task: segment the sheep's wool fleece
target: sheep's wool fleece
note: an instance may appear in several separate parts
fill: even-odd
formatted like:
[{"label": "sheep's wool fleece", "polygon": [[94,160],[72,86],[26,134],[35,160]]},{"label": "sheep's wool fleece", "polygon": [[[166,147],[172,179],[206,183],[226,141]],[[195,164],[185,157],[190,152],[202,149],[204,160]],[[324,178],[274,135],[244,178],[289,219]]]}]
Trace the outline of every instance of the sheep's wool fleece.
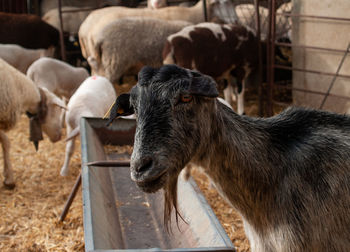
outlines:
[{"label": "sheep's wool fleece", "polygon": [[[36,107],[40,100],[40,96],[33,83],[23,74],[8,64],[4,60],[0,59],[0,93],[2,96],[0,99],[0,130],[7,130],[14,126],[18,119],[21,113],[27,110],[29,110],[35,113]],[[32,101],[29,99],[32,98]]]}]

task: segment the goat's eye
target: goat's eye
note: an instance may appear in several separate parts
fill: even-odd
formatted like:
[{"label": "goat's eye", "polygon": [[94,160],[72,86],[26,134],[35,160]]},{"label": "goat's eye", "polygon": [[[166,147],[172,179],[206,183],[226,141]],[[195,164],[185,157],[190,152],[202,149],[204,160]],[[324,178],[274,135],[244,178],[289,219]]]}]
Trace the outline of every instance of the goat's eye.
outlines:
[{"label": "goat's eye", "polygon": [[186,94],[182,94],[180,98],[181,102],[186,103],[187,103],[191,102],[193,97],[191,96],[193,95]]}]

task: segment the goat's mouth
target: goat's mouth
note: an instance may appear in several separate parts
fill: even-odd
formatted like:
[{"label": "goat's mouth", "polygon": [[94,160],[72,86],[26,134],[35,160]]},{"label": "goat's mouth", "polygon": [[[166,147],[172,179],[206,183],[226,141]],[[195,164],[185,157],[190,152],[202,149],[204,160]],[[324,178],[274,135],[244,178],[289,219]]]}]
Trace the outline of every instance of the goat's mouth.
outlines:
[{"label": "goat's mouth", "polygon": [[163,187],[166,183],[168,175],[168,169],[156,169],[153,167],[149,167],[150,164],[147,165],[148,169],[141,171],[136,171],[132,166],[131,171],[131,179],[136,182],[137,186],[143,191],[147,193],[152,193],[157,191]]},{"label": "goat's mouth", "polygon": [[165,183],[166,185],[167,177],[167,173],[165,172],[163,173],[162,173],[158,176],[153,178],[142,181],[137,181],[136,183],[139,188],[143,191],[147,193],[153,193],[164,187]]}]

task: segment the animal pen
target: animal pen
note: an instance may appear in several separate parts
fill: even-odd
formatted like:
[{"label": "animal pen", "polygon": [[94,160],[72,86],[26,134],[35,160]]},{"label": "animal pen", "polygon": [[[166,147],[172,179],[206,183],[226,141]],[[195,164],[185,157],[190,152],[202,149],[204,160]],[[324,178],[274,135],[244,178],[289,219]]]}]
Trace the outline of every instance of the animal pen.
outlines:
[{"label": "animal pen", "polygon": [[[350,96],[332,94],[331,91],[335,82],[336,78],[350,78],[348,74],[339,74],[349,50],[349,46],[343,49],[338,49],[322,47],[312,45],[298,44],[293,41],[277,41],[276,34],[276,22],[282,22],[279,15],[290,21],[279,25],[291,34],[293,29],[292,24],[298,19],[306,19],[329,20],[345,22],[350,22],[350,18],[344,18],[301,14],[297,14],[290,9],[285,7],[277,11],[283,4],[291,2],[287,0],[232,0],[225,3],[230,2],[233,9],[242,4],[254,4],[255,10],[251,9],[247,12],[248,16],[241,16],[238,22],[241,22],[245,19],[255,16],[254,22],[250,22],[251,28],[254,29],[260,41],[263,36],[267,45],[266,55],[264,56],[260,46],[259,55],[259,80],[258,92],[259,106],[259,116],[271,116],[275,113],[273,109],[275,105],[283,106],[287,106],[292,103],[292,99],[281,101],[280,96],[282,90],[287,90],[288,95],[292,96],[291,92],[303,92],[316,94],[323,97],[321,104],[318,108],[322,109],[328,96],[349,100]],[[328,71],[322,71],[292,66],[291,54],[288,62],[284,64],[276,61],[276,47],[289,48],[290,52],[297,50],[318,50],[342,54],[343,56],[335,73]],[[318,90],[309,90],[292,86],[293,79],[292,78],[279,82],[275,80],[275,71],[282,70],[291,75],[297,72],[304,72],[317,75],[322,75],[331,76],[332,79],[327,90],[323,92]],[[222,16],[226,23],[233,23],[237,21],[233,15],[231,10],[224,7],[219,9]],[[266,8],[269,14],[267,17],[258,15],[260,8]],[[62,12],[59,8],[61,24],[61,41],[63,41],[62,24]],[[267,26],[267,33],[262,35],[261,27]],[[63,48],[62,53],[62,58],[65,58],[65,51]],[[265,81],[263,81],[263,75],[266,71]],[[61,7],[61,1],[58,0],[59,7]],[[263,66],[263,58],[267,59]],[[206,11],[205,3],[203,7]],[[223,3],[226,1],[218,1]]]},{"label": "animal pen", "polygon": [[[129,154],[111,152],[106,146],[119,145],[132,145],[134,121],[118,120],[109,128],[105,128],[104,120],[89,118],[82,121],[82,173],[84,204],[85,247],[86,251],[109,249],[121,250],[146,249],[157,247],[159,250],[182,251],[233,251],[234,247],[193,181],[184,184],[184,192],[189,198],[180,203],[184,209],[183,216],[189,225],[179,219],[179,230],[174,222],[171,227],[175,235],[170,239],[163,227],[162,216],[162,196],[158,194],[154,195],[144,195],[137,191],[129,178],[128,167]],[[266,19],[254,12],[256,33],[260,37],[262,25],[266,24],[268,28],[266,39],[267,44],[266,65],[262,65],[263,55],[260,49],[260,82],[258,94],[259,102],[259,115],[264,116],[270,116],[274,114],[274,105],[287,106],[293,103],[292,99],[282,100],[279,96],[285,89],[290,97],[296,93],[309,93],[321,97],[317,108],[323,109],[328,98],[331,97],[346,101],[350,100],[350,96],[331,93],[339,78],[350,80],[350,74],[342,73],[349,51],[350,44],[342,48],[333,48],[318,45],[297,43],[292,39],[291,43],[282,41],[276,41],[276,21],[278,16],[285,16],[292,20],[293,25],[301,19],[332,21],[350,24],[350,18],[323,15],[299,14],[288,11],[277,12],[278,8],[287,1],[269,0],[231,0],[233,7],[242,4],[254,4],[256,11],[259,7],[267,8],[270,14]],[[287,48],[299,55],[307,51],[323,51],[337,54],[340,58],[335,71],[314,69],[293,65],[291,61],[287,64],[281,64],[276,61],[276,46]],[[294,74],[305,73],[312,75],[327,76],[330,80],[325,90],[312,90],[294,86],[293,79],[278,83],[275,79],[274,72],[278,69],[287,70]],[[71,195],[61,216],[63,220],[74,197],[74,193],[79,187],[81,180],[79,175]],[[60,7],[62,59],[68,54],[64,49],[62,26],[62,12]],[[230,18],[231,13],[226,9],[222,9],[222,15]],[[129,191],[132,197],[126,199],[120,192]],[[140,239],[137,233],[148,234],[148,240]],[[268,75],[263,83],[263,70]],[[193,205],[199,206],[194,212]],[[109,133],[110,139],[103,137]],[[57,1],[61,8],[61,0]],[[145,216],[144,220],[137,216]],[[94,161],[101,161],[96,163],[90,163]],[[110,160],[114,160],[111,165]]]}]

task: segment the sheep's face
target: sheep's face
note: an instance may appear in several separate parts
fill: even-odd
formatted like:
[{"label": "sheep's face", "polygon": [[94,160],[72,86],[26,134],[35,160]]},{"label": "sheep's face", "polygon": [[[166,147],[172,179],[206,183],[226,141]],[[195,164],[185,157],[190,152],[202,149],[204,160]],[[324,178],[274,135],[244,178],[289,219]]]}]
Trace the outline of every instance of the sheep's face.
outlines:
[{"label": "sheep's face", "polygon": [[51,142],[56,142],[60,140],[61,139],[62,129],[62,111],[65,106],[64,102],[55,95],[47,90],[47,89],[42,88],[47,98],[46,103],[47,108],[47,112],[45,117],[43,120],[42,125],[42,129],[46,134],[49,138]]},{"label": "sheep's face", "polygon": [[149,67],[145,67],[140,71],[138,84],[131,90],[130,97],[130,106],[135,114],[137,122],[135,137],[134,147],[131,159],[131,177],[144,192],[154,192],[165,186],[173,181],[177,181],[177,177],[182,168],[187,164],[200,146],[203,135],[203,127],[208,132],[208,127],[207,123],[210,116],[208,112],[209,107],[214,105],[213,97],[218,95],[215,82],[210,77],[202,75],[194,71],[187,70],[173,65],[166,65],[159,69],[154,69]]}]

